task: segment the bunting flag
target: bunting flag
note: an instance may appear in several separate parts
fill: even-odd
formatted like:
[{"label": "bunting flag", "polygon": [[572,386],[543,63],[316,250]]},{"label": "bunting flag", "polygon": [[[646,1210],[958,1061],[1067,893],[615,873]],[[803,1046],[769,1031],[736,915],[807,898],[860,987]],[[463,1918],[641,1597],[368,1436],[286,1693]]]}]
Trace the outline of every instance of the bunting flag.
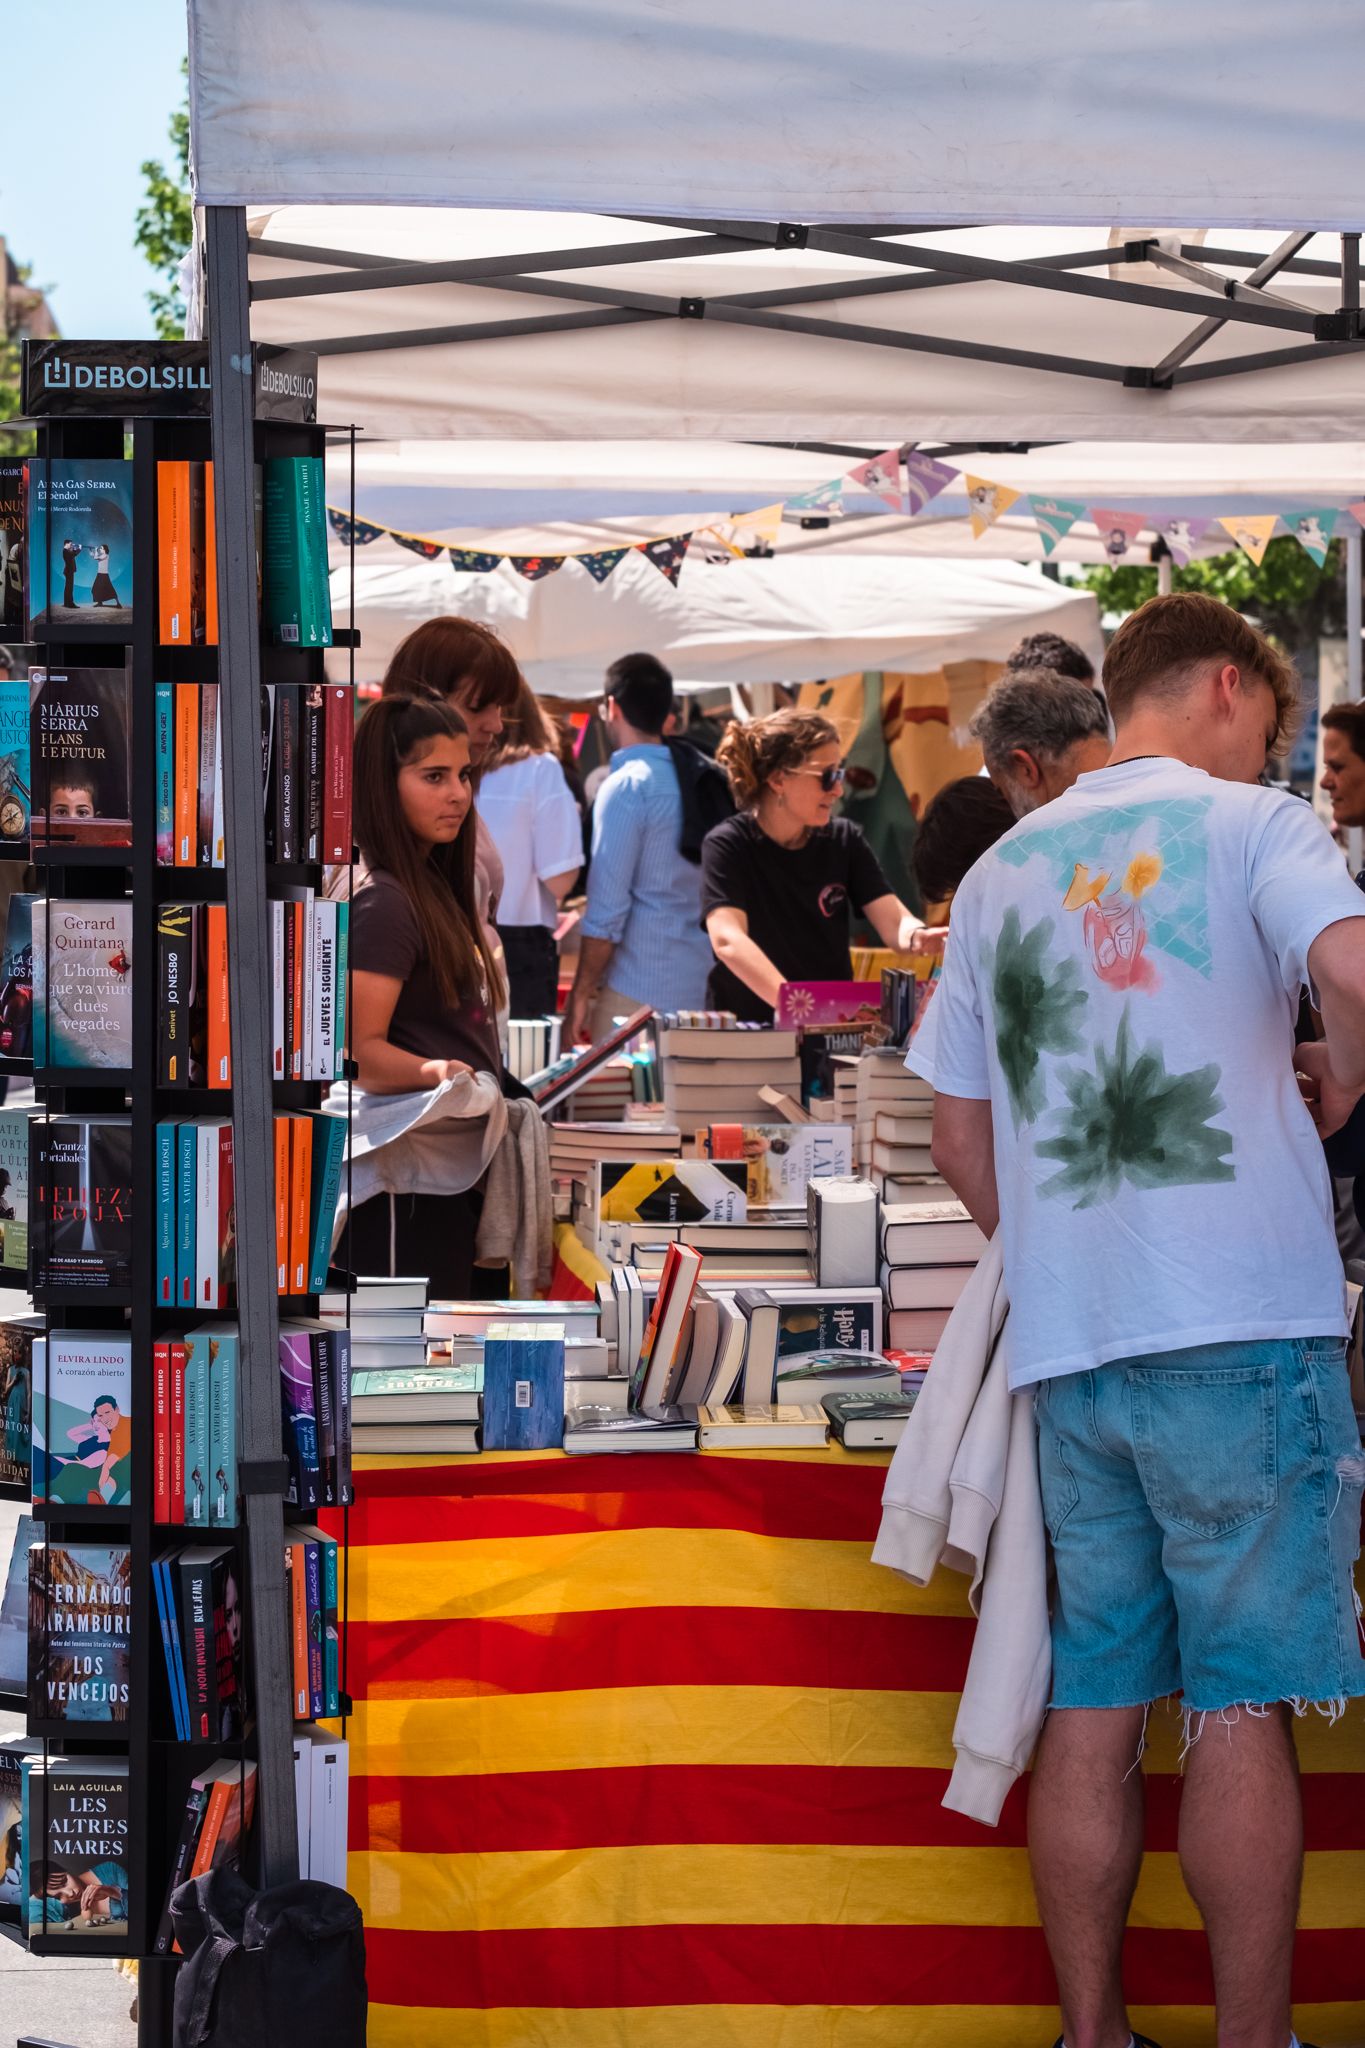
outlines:
[{"label": "bunting flag", "polygon": [[1346,509],[1361,525],[1365,527],[1365,500],[1350,503]]},{"label": "bunting flag", "polygon": [[397,544],[429,561],[437,560],[446,551],[443,544],[417,535],[390,530],[390,536]]},{"label": "bunting flag", "polygon": [[1085,506],[1079,502],[1036,497],[1029,497],[1029,506],[1038,528],[1045,555],[1050,557],[1078,519],[1085,515]]},{"label": "bunting flag", "polygon": [[771,554],[780,531],[783,509],[782,500],[752,512],[731,514],[728,519],[713,522],[695,531],[692,537],[693,549],[701,540],[705,559],[714,561]]},{"label": "bunting flag", "polygon": [[906,508],[911,516],[916,515],[951,482],[955,481],[961,473],[949,466],[909,448],[904,448],[901,453],[905,472]]},{"label": "bunting flag", "polygon": [[1154,520],[1155,529],[1165,541],[1175,565],[1184,568],[1192,560],[1198,548],[1215,523],[1211,517],[1176,517]]},{"label": "bunting flag", "polygon": [[646,556],[675,587],[678,582],[681,570],[692,536],[690,532],[686,534],[661,538],[638,544],[635,550]]},{"label": "bunting flag", "polygon": [[1282,512],[1280,516],[1291,535],[1298,540],[1319,568],[1324,567],[1333,536],[1337,514],[1335,510],[1310,510]]},{"label": "bunting flag", "polygon": [[594,552],[574,557],[597,584],[604,584],[629,549],[624,547]]},{"label": "bunting flag", "polygon": [[382,537],[386,529],[370,522],[354,518],[337,508],[328,507],[328,519],[332,530],[344,545],[366,545]]},{"label": "bunting flag", "polygon": [[967,474],[965,478],[967,489],[969,514],[974,538],[979,539],[1020,498],[1020,492]]},{"label": "bunting flag", "polygon": [[468,573],[487,573],[496,569],[503,558],[495,554],[451,546],[447,551],[452,565],[457,571]]},{"label": "bunting flag", "polygon": [[903,499],[900,481],[900,447],[894,447],[856,466],[847,473],[847,478],[897,511],[903,510]]},{"label": "bunting flag", "polygon": [[521,556],[512,555],[506,558],[517,572],[529,581],[538,581],[562,568],[566,557],[562,556],[541,555]]},{"label": "bunting flag", "polygon": [[786,499],[785,506],[787,511],[798,515],[821,514],[838,517],[844,514],[843,498],[845,478],[841,475],[807,491]]},{"label": "bunting flag", "polygon": [[1248,555],[1258,568],[1262,563],[1277,522],[1277,514],[1257,515],[1242,515],[1220,518],[1219,523]]},{"label": "bunting flag", "polygon": [[712,566],[728,565],[737,558],[737,551],[712,528],[703,528],[695,531],[689,538],[689,556]]},{"label": "bunting flag", "polygon": [[1148,515],[1095,506],[1089,507],[1089,517],[1097,529],[1107,555],[1114,561],[1122,559],[1149,524]]}]

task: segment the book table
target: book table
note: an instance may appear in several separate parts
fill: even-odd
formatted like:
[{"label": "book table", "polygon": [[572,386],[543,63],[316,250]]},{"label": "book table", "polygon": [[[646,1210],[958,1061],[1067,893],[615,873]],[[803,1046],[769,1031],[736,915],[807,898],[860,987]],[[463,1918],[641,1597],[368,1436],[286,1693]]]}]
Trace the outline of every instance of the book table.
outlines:
[{"label": "book table", "polygon": [[[350,1525],[351,1885],[365,1912],[375,2048],[1046,2048],[1058,2032],[1052,1976],[1028,1881],[1021,1785],[994,1831],[943,1810],[951,1731],[972,1637],[962,1578],[945,1572],[923,1593],[869,1562],[887,1456],[828,1452],[361,1459]],[[1299,2033],[1329,2048],[1365,2040],[1365,1704],[1333,1730],[1315,1714],[1298,1723],[1309,1849],[1295,1974]],[[1178,1713],[1154,1710],[1146,1760],[1149,1852],[1132,1917],[1127,1967],[1136,2026],[1174,2048],[1212,2040],[1208,1952],[1176,1865]]]}]

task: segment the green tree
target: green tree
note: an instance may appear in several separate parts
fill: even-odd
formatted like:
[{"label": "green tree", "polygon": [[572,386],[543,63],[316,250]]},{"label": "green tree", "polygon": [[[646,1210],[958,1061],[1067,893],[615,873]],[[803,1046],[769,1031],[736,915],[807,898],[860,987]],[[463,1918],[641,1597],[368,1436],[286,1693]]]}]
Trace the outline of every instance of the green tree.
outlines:
[{"label": "green tree", "polygon": [[[21,347],[14,325],[18,304],[13,302],[0,274],[0,423],[15,419],[21,414],[22,383]],[[0,455],[11,458],[28,455],[33,450],[34,438],[31,432],[8,430],[0,424]],[[21,284],[29,283],[29,270],[21,266],[18,273]]]},{"label": "green tree", "polygon": [[[1345,629],[1345,550],[1335,541],[1321,570],[1295,538],[1284,536],[1271,541],[1259,569],[1242,549],[1172,569],[1172,589],[1205,591],[1252,617],[1291,655],[1313,657],[1308,665],[1315,669],[1318,638],[1342,636]],[[1081,586],[1094,592],[1103,613],[1125,615],[1157,593],[1156,565],[1118,563],[1085,570],[1079,579]]]},{"label": "green tree", "polygon": [[[145,202],[135,216],[134,244],[164,281],[164,289],[153,289],[146,294],[160,340],[183,339],[186,310],[178,279],[180,265],[193,240],[193,213],[189,181],[189,122],[187,85],[185,103],[171,115],[168,131],[174,153],[170,170],[159,160],[146,160],[141,166],[145,189]],[[182,63],[182,75],[187,78],[187,61]]]}]

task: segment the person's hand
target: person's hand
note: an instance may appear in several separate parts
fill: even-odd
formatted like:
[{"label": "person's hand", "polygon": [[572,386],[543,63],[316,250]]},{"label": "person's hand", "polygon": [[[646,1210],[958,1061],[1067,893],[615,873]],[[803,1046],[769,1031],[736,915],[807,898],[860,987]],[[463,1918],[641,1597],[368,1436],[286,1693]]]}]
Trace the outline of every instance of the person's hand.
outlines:
[{"label": "person's hand", "polygon": [[90,1921],[107,1921],[112,1917],[111,1910],[112,1893],[110,1888],[92,1882],[83,1889],[80,1902],[80,1915]]},{"label": "person's hand", "polygon": [[926,926],[919,928],[912,936],[908,951],[914,956],[933,956],[940,955],[944,952],[948,935],[948,926]]},{"label": "person's hand", "polygon": [[589,1018],[595,999],[593,992],[574,986],[565,1008],[562,1035],[562,1042],[568,1048],[591,1040]]},{"label": "person's hand", "polygon": [[1302,1042],[1294,1050],[1295,1071],[1301,1093],[1321,1138],[1326,1139],[1343,1127],[1365,1090],[1344,1088],[1332,1075],[1329,1047],[1326,1040]]},{"label": "person's hand", "polygon": [[445,1059],[432,1059],[424,1062],[421,1072],[424,1084],[428,1086],[438,1086],[461,1075],[472,1074],[474,1070],[468,1064],[452,1058]]}]

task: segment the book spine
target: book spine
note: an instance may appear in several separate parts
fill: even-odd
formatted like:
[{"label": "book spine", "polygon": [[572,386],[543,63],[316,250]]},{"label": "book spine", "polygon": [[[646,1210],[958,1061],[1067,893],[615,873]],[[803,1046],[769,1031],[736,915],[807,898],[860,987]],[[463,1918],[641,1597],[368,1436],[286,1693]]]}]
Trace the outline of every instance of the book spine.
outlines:
[{"label": "book spine", "polygon": [[216,1126],[199,1124],[196,1128],[196,1222],[195,1305],[201,1308],[218,1308],[219,1241],[218,1236],[218,1190],[219,1156]]},{"label": "book spine", "polygon": [[323,1638],[325,1626],[320,1549],[318,1541],[309,1538],[304,1545],[308,1640],[309,1713],[314,1720],[322,1716],[325,1705]]},{"label": "book spine", "polygon": [[165,905],[159,910],[157,924],[157,994],[158,1084],[164,1088],[186,1088],[190,1085],[189,1058],[191,1001],[194,982],[194,926],[198,905]]},{"label": "book spine", "polygon": [[167,1598],[167,1591],[161,1559],[152,1563],[152,1580],[162,1638],[168,1693],[171,1701],[172,1719],[177,1739],[188,1740],[188,1730],[182,1723],[181,1704],[175,1669],[175,1652],[173,1648]]},{"label": "book spine", "polygon": [[277,1080],[285,1079],[286,1046],[286,904],[272,899],[268,905],[271,946],[271,985],[272,1077]]},{"label": "book spine", "polygon": [[278,1114],[274,1119],[275,1176],[274,1181],[277,1266],[277,1291],[281,1294],[288,1292],[290,1189],[290,1167],[292,1144],[292,1117]]},{"label": "book spine", "polygon": [[171,1419],[170,1396],[170,1343],[159,1339],[153,1347],[154,1490],[154,1519],[159,1524],[169,1524],[171,1520],[170,1491],[170,1437]]},{"label": "book spine", "polygon": [[313,1184],[309,1226],[310,1244],[306,1292],[320,1295],[326,1288],[345,1151],[347,1126],[343,1118],[318,1111],[310,1116],[312,1172]]},{"label": "book spine", "polygon": [[216,543],[216,504],[213,462],[207,461],[204,465],[204,536],[205,644],[216,647],[219,639]]},{"label": "book spine", "polygon": [[327,1506],[336,1504],[336,1441],[333,1393],[325,1332],[313,1331],[310,1335],[310,1359],[319,1444],[320,1490],[322,1503]]},{"label": "book spine", "polygon": [[189,1334],[186,1341],[184,1438],[185,1444],[185,1521],[187,1526],[204,1527],[208,1525],[208,1495],[210,1471],[210,1431],[209,1338],[205,1331]]},{"label": "book spine", "polygon": [[304,1078],[304,1050],[307,1036],[308,994],[311,983],[309,968],[309,932],[308,901],[296,900],[289,905],[294,941],[290,990],[291,1012],[289,1051],[289,1070],[291,1079],[300,1080]]},{"label": "book spine", "polygon": [[312,1027],[308,1079],[331,1083],[335,1070],[337,905],[325,900],[317,900],[311,906],[314,934],[313,965],[313,998],[310,1009]]},{"label": "book spine", "polygon": [[217,1332],[216,1356],[210,1355],[211,1463],[210,1525],[227,1529],[237,1525],[238,1421],[238,1338],[227,1329]]},{"label": "book spine", "polygon": [[309,1716],[308,1642],[306,1586],[306,1574],[302,1539],[292,1538],[286,1541],[285,1550],[291,1625],[291,1657],[294,1719],[306,1720]]},{"label": "book spine", "polygon": [[321,1543],[323,1584],[324,1702],[322,1712],[327,1717],[336,1717],[340,1712],[339,1653],[339,1567],[337,1542],[325,1537]]},{"label": "book spine", "polygon": [[186,1431],[185,1400],[187,1348],[182,1340],[172,1339],[169,1346],[170,1426],[170,1467],[169,1471],[170,1497],[168,1520],[172,1525],[184,1525],[186,1520]]},{"label": "book spine", "polygon": [[275,795],[275,859],[280,862],[295,862],[298,858],[297,814],[299,691],[296,685],[276,685],[274,750],[276,770]]},{"label": "book spine", "polygon": [[160,1955],[171,1954],[174,1944],[174,1932],[171,1914],[171,1901],[175,1891],[188,1877],[207,1805],[207,1789],[193,1783],[187,1798],[173,1858],[171,1875],[161,1915],[154,1938],[153,1953]]},{"label": "book spine", "polygon": [[174,865],[175,842],[174,687],[170,682],[157,682],[154,694],[155,771],[156,779],[156,861],[161,866]]},{"label": "book spine", "polygon": [[158,639],[163,646],[189,644],[191,633],[190,487],[190,463],[173,459],[157,463]]},{"label": "book spine", "polygon": [[206,1807],[187,1881],[191,1881],[212,1868],[213,1859],[229,1809],[234,1787],[231,1782],[219,1780],[208,1788]]},{"label": "book spine", "polygon": [[183,1552],[177,1562],[180,1582],[180,1614],[184,1664],[192,1739],[206,1741],[217,1737],[216,1714],[212,1711],[216,1682],[216,1647],[213,1622],[211,1566]]},{"label": "book spine", "polygon": [[218,1199],[215,1236],[218,1307],[231,1308],[236,1306],[235,1173],[232,1124],[228,1122],[221,1127],[218,1144],[219,1153],[217,1191]]},{"label": "book spine", "polygon": [[297,1296],[308,1292],[310,1256],[310,1214],[312,1179],[312,1121],[307,1115],[294,1117],[291,1145],[289,1257],[288,1292]]},{"label": "book spine", "polygon": [[197,1204],[197,1126],[191,1122],[178,1125],[178,1213],[176,1269],[176,1298],[178,1306],[194,1307],[196,1300],[197,1235],[196,1226]]},{"label": "book spine", "polygon": [[339,1504],[350,1505],[353,1499],[352,1470],[351,1334],[350,1330],[344,1326],[329,1332],[330,1363],[333,1375],[337,1429],[337,1479]]},{"label": "book spine", "polygon": [[173,1307],[175,1302],[176,1209],[175,1199],[177,1126],[171,1122],[158,1122],[156,1129],[156,1242],[157,1246],[156,1299],[159,1307]]},{"label": "book spine", "polygon": [[196,866],[198,862],[197,824],[198,814],[199,708],[200,688],[193,684],[176,684],[175,692],[174,866]]},{"label": "book spine", "polygon": [[324,751],[323,862],[337,865],[349,864],[352,854],[352,769],[353,693],[348,686],[329,686],[326,692]]},{"label": "book spine", "polygon": [[228,966],[227,910],[225,904],[213,903],[205,906],[206,938],[206,973],[208,1085],[212,1088],[230,1088],[232,1084],[230,1041]]},{"label": "book spine", "polygon": [[209,865],[220,870],[225,867],[225,795],[223,769],[223,720],[220,716],[217,724],[214,751],[211,816],[212,850]]},{"label": "book spine", "polygon": [[212,865],[213,845],[213,803],[214,765],[218,731],[218,685],[206,684],[201,687],[197,801],[197,866],[208,867]]},{"label": "book spine", "polygon": [[323,761],[325,705],[323,689],[315,686],[306,690],[303,696],[302,762],[300,815],[303,859],[316,863],[322,859]]},{"label": "book spine", "polygon": [[337,922],[334,987],[334,1063],[332,1079],[344,1078],[349,1019],[348,1014],[349,926],[350,902],[344,899],[336,904]]},{"label": "book spine", "polygon": [[317,1425],[313,1402],[311,1363],[306,1332],[281,1331],[279,1351],[283,1410],[285,1423],[285,1450],[290,1464],[297,1505],[308,1508],[319,1506],[320,1478]]}]

